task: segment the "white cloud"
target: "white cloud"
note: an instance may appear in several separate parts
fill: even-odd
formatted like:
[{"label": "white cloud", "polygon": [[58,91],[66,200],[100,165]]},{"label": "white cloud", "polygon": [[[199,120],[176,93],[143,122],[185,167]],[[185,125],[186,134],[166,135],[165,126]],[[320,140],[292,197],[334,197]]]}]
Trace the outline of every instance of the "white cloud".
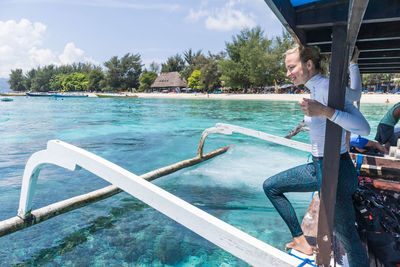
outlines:
[{"label": "white cloud", "polygon": [[253,19],[249,16],[247,16],[240,11],[232,9],[224,9],[218,14],[214,17],[208,16],[205,22],[208,29],[212,29],[225,31],[235,29],[240,29],[246,27],[251,28],[257,25],[256,24]]},{"label": "white cloud", "polygon": [[43,43],[46,31],[46,25],[38,22],[33,23],[26,19],[22,19],[18,22],[12,20],[4,21],[6,22],[0,21],[0,58],[1,62],[0,67],[0,77],[8,78],[11,70],[19,68],[25,71],[44,65],[55,64],[55,65],[68,64],[75,62],[88,62],[95,63],[95,61],[84,56],[84,51],[78,48],[71,42],[66,44],[62,55],[48,48],[43,47]]},{"label": "white cloud", "polygon": [[207,29],[214,30],[227,31],[235,29],[241,29],[246,27],[250,28],[256,26],[255,18],[252,13],[246,13],[240,9],[239,4],[244,1],[236,0],[229,0],[224,6],[220,7],[211,7],[208,5],[208,1],[202,1],[201,5],[199,10],[190,9],[189,14],[186,18],[186,20],[191,21],[197,21],[204,18],[204,22]]},{"label": "white cloud", "polygon": [[71,64],[71,63],[79,61],[82,57],[84,53],[84,51],[80,49],[75,47],[74,43],[70,42],[71,43],[67,43],[62,54],[58,56],[62,64]]}]

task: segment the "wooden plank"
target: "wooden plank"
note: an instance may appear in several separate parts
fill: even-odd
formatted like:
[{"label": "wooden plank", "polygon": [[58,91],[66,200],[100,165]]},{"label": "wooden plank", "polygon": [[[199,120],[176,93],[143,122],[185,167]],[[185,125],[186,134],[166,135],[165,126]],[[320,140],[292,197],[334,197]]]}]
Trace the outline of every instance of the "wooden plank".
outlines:
[{"label": "wooden plank", "polygon": [[[339,166],[339,157],[341,144],[342,128],[329,120],[327,120],[326,127],[323,166],[322,175],[320,208],[319,213],[318,234],[317,241],[319,252],[317,255],[317,263],[325,266],[329,266],[332,241],[334,211],[336,200],[336,194]],[[347,38],[347,26],[338,25],[333,27],[333,36],[331,66],[328,103],[328,106],[339,110],[343,110],[345,99],[345,90],[347,82],[347,63],[349,46],[346,42]]]},{"label": "wooden plank", "polygon": [[[315,246],[317,238],[318,220],[318,215],[319,211],[320,201],[318,194],[318,192],[314,192],[313,197],[305,214],[302,222],[301,227],[305,236],[307,240],[310,245]],[[337,239],[334,234],[332,240],[333,244],[332,249],[335,262],[344,262],[345,251],[341,244]]]},{"label": "wooden plank", "polygon": [[388,59],[386,60],[381,60],[377,62],[373,60],[367,60],[359,62],[358,64],[360,67],[365,66],[369,66],[373,65],[380,66],[396,66],[400,65],[400,59]]},{"label": "wooden plank", "polygon": [[398,66],[375,66],[367,67],[363,66],[359,68],[361,72],[362,71],[378,71],[380,70],[384,72],[389,72],[397,70],[400,70],[400,66],[396,65]]},{"label": "wooden plank", "polygon": [[396,69],[398,70],[364,70],[360,71],[361,74],[365,74],[378,73],[392,73],[397,74],[395,73],[400,73],[400,69]]},{"label": "wooden plank", "polygon": [[[395,39],[400,39],[400,21],[395,21],[393,22],[371,23],[366,24],[362,24],[359,31],[357,40],[360,42],[365,41],[375,41],[379,40],[381,41]],[[307,41],[307,45],[331,44],[332,27],[322,27],[305,31]]]},{"label": "wooden plank", "polygon": [[400,56],[396,57],[377,57],[363,58],[359,58],[359,64],[363,62],[372,63],[376,64],[377,63],[394,62],[400,62]]},{"label": "wooden plank", "polygon": [[369,0],[352,0],[354,1],[350,1],[349,8],[349,16],[347,25],[347,42],[349,46],[349,61],[351,60],[351,56],[352,56],[358,35],[363,18],[369,2]]},{"label": "wooden plank", "polygon": [[300,7],[296,9],[296,24],[298,28],[303,29],[309,29],[321,27],[331,26],[340,24],[346,25],[348,17],[348,1],[334,1],[330,3],[326,3],[324,0],[309,4],[307,7]]},{"label": "wooden plank", "polygon": [[302,44],[300,43],[305,43],[305,35],[303,30],[297,29],[295,21],[296,15],[295,11],[292,5],[289,0],[265,0],[266,3],[282,24],[291,35],[295,39],[297,43]]},{"label": "wooden plank", "polygon": [[387,51],[381,50],[383,51],[360,51],[360,57],[359,59],[360,61],[364,59],[364,58],[368,59],[375,58],[400,58],[400,51],[396,50]]},{"label": "wooden plank", "polygon": [[[393,40],[379,41],[359,42],[356,43],[357,47],[359,48],[360,52],[364,52],[383,51],[399,51],[400,49],[400,39],[391,39]],[[331,44],[322,44],[317,46],[320,46],[321,52],[327,52],[331,51]]]},{"label": "wooden plank", "polygon": [[[300,29],[309,29],[327,26],[331,26],[341,24],[347,24],[348,19],[347,6],[349,1],[338,1],[335,3],[325,4],[325,1],[319,1],[323,3],[315,3],[306,8],[296,8],[296,27]],[[400,21],[400,2],[396,0],[371,0],[365,12],[363,23],[392,22]]]}]

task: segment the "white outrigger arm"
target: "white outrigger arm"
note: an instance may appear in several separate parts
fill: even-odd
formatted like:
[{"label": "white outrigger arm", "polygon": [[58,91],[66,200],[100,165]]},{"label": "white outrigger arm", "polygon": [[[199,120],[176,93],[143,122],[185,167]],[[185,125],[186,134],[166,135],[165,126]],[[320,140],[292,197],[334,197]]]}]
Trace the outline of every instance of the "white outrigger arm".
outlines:
[{"label": "white outrigger arm", "polygon": [[[90,152],[58,140],[50,140],[47,145],[47,149],[34,153],[28,161],[24,173],[23,178],[18,216],[25,220],[32,220],[31,208],[34,192],[40,169],[43,164],[53,164],[71,170],[83,168],[109,182],[152,207],[235,256],[254,266],[297,266],[303,262],[253,237],[192,205],[134,174]],[[219,124],[211,129],[207,129],[204,138],[210,133],[218,132],[227,134],[233,131],[224,128],[225,124]],[[199,145],[199,155],[202,156],[202,146]],[[233,130],[236,132],[240,127]]]},{"label": "white outrigger arm", "polygon": [[234,125],[222,123],[217,123],[215,127],[207,128],[209,129],[204,130],[200,140],[198,151],[198,155],[202,154],[204,142],[207,136],[212,133],[216,133],[229,134],[238,133],[256,138],[289,147],[307,152],[311,152],[311,145],[309,144],[281,137],[276,136],[259,131],[254,130]]}]

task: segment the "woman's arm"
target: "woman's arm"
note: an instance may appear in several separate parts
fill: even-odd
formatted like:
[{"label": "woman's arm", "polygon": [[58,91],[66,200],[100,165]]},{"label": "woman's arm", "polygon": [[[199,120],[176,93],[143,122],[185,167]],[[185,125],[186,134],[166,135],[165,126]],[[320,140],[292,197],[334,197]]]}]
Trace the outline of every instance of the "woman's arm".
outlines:
[{"label": "woman's arm", "polygon": [[355,47],[352,59],[351,59],[349,67],[350,84],[350,88],[346,88],[346,99],[350,102],[355,102],[360,100],[361,96],[362,88],[362,84],[361,77],[357,62],[358,62],[358,59],[360,52],[357,47]]},{"label": "woman's arm", "polygon": [[362,91],[362,85],[360,72],[357,63],[354,63],[349,66],[350,78],[350,88],[346,87],[346,99],[350,102],[355,102],[360,100]]},{"label": "woman's arm", "polygon": [[370,132],[370,127],[368,122],[357,108],[349,102],[347,100],[345,103],[344,111],[336,110],[332,117],[330,119],[337,124],[346,130],[350,131],[350,132],[364,136],[368,136]]},{"label": "woman's arm", "polygon": [[322,116],[327,118],[334,122],[346,130],[358,135],[368,136],[370,132],[370,127],[368,122],[357,108],[349,102],[345,101],[344,111],[336,110],[328,106],[322,104],[315,100],[307,99],[303,98],[303,101],[300,101],[299,104],[302,110],[307,116],[312,117],[318,117]]},{"label": "woman's arm", "polygon": [[388,154],[389,153],[386,148],[377,142],[369,140],[367,144],[366,143],[365,147],[373,147],[377,149],[384,154]]}]

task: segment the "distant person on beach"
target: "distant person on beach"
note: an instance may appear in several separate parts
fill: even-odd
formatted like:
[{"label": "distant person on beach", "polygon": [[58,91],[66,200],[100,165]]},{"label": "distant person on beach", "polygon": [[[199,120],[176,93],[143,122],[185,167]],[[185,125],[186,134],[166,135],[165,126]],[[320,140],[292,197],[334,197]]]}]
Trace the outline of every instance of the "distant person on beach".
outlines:
[{"label": "distant person on beach", "polygon": [[389,153],[387,149],[379,143],[360,136],[361,135],[351,134],[350,139],[349,145],[350,147],[350,151],[356,153],[362,153],[372,155],[377,155],[381,154],[382,155],[387,154]]},{"label": "distant person on beach", "polygon": [[381,120],[377,128],[377,132],[375,138],[375,140],[384,145],[387,150],[389,150],[391,145],[392,146],[396,146],[397,144],[398,137],[395,133],[395,129],[394,127],[398,122],[400,118],[400,102],[396,104],[384,115],[384,116]]},{"label": "distant person on beach", "polygon": [[345,129],[360,135],[368,135],[370,131],[370,126],[358,109],[346,99],[343,111],[336,110],[328,106],[329,79],[321,75],[323,59],[317,47],[308,47],[298,46],[286,52],[285,62],[288,76],[296,86],[303,84],[310,90],[310,99],[303,98],[299,104],[305,116],[305,122],[309,128],[310,132],[311,151],[314,161],[284,171],[265,180],[263,187],[265,193],[289,228],[293,237],[293,241],[286,244],[286,249],[294,249],[308,255],[313,255],[313,249],[307,241],[300,226],[295,212],[291,204],[285,196],[285,192],[311,192],[320,190],[324,152],[326,120],[328,119],[344,128],[342,135],[340,151],[340,161],[336,200],[335,206],[334,231],[341,242],[347,253],[350,266],[369,266],[368,258],[355,226],[355,216],[351,197],[357,187],[357,175],[352,161],[347,151]]}]

